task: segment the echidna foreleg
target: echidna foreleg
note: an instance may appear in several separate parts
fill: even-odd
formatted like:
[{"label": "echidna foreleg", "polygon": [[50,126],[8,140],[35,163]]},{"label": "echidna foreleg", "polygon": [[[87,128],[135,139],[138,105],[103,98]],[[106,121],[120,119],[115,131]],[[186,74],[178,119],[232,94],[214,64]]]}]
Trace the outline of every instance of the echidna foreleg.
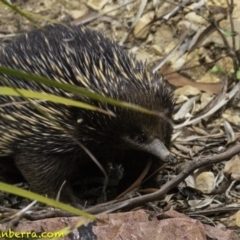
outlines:
[{"label": "echidna foreleg", "polygon": [[66,202],[73,204],[75,206],[79,206],[79,200],[74,196],[70,180],[71,180],[71,173],[74,166],[75,161],[75,157],[68,154],[64,154],[46,155],[38,153],[34,153],[22,151],[16,155],[15,160],[16,165],[23,175],[29,184],[32,190],[42,194],[46,195],[51,198],[56,198],[61,188],[60,196],[60,200]]}]

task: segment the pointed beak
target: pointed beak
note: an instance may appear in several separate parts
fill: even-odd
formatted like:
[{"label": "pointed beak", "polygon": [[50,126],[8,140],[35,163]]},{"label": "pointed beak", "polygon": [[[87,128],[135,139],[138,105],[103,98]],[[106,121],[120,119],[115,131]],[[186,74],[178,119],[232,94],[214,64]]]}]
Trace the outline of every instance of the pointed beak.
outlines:
[{"label": "pointed beak", "polygon": [[154,141],[144,146],[143,147],[142,149],[158,158],[162,161],[164,162],[171,163],[175,163],[176,160],[175,159],[173,155],[171,155],[171,154],[164,144],[158,139],[155,139]]}]

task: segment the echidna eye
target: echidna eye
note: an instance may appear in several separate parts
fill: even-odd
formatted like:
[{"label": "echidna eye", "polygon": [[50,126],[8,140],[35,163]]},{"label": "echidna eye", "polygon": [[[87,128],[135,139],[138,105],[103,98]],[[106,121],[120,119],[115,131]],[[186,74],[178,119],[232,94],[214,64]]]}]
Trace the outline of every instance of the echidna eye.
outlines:
[{"label": "echidna eye", "polygon": [[147,140],[146,136],[145,135],[142,131],[134,131],[130,134],[129,138],[133,141],[140,144],[146,142]]}]

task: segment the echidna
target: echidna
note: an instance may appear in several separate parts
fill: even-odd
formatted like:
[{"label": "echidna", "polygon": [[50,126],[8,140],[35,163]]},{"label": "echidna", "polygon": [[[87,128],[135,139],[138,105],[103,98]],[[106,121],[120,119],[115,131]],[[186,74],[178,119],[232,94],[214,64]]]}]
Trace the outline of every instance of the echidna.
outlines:
[{"label": "echidna", "polygon": [[[115,117],[97,112],[44,101],[34,101],[59,124],[60,128],[44,116],[31,104],[20,97],[0,96],[0,157],[13,157],[16,165],[33,190],[52,197],[56,196],[64,181],[66,181],[61,194],[63,200],[74,204],[77,200],[72,191],[72,184],[76,179],[97,172],[90,170],[95,166],[92,160],[74,139],[75,139],[87,148],[104,167],[110,159],[122,164],[124,169],[123,179],[137,177],[138,169],[143,170],[147,159],[152,159],[156,167],[160,165],[161,160],[166,161],[169,153],[167,149],[170,145],[172,130],[170,121],[173,107],[173,100],[171,91],[167,89],[162,79],[146,70],[146,66],[141,61],[137,61],[134,55],[126,51],[115,42],[105,37],[100,33],[83,27],[55,25],[49,25],[41,29],[33,30],[19,37],[0,51],[0,65],[40,75],[64,83],[72,84],[115,99],[128,102],[152,110],[160,112],[160,116],[142,113],[114,106],[74,94],[49,86],[2,74],[0,81],[0,86],[8,86],[6,81],[15,87],[58,95],[92,104],[114,113]],[[68,130],[63,132],[62,128]]]}]

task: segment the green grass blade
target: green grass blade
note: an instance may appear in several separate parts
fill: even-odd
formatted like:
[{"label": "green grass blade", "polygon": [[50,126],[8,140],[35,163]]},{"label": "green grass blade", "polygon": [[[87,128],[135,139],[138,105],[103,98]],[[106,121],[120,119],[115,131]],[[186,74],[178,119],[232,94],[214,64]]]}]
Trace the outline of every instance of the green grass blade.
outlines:
[{"label": "green grass blade", "polygon": [[0,190],[16,195],[33,200],[37,200],[39,202],[61,209],[73,214],[85,217],[89,219],[94,220],[96,219],[94,215],[89,214],[85,212],[73,207],[57,201],[43,196],[29,191],[24,189],[19,188],[6,183],[0,182]]}]

